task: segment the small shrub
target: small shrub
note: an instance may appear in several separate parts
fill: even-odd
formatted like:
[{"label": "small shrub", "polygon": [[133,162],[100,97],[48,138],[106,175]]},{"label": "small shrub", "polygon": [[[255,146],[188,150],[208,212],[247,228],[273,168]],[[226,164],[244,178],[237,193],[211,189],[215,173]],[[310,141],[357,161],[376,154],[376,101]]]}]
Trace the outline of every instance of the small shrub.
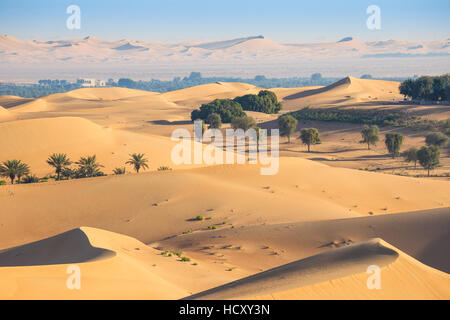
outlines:
[{"label": "small shrub", "polygon": [[176,251],[171,253],[173,253],[173,254],[179,257],[181,257],[182,253],[181,251]]},{"label": "small shrub", "polygon": [[27,184],[33,183],[37,183],[39,182],[39,178],[38,177],[34,175],[29,175],[31,176],[27,176],[22,179],[22,183]]},{"label": "small shrub", "polygon": [[201,216],[197,216],[196,219],[198,221],[202,221],[206,219],[204,217],[200,215]]},{"label": "small shrub", "polygon": [[6,185],[6,181],[2,180],[0,180],[0,185]]},{"label": "small shrub", "polygon": [[187,257],[182,257],[181,260],[183,262],[189,262],[191,259]]},{"label": "small shrub", "polygon": [[122,168],[115,168],[113,171],[114,174],[117,175],[122,175],[126,174],[126,168],[124,167],[120,167]]},{"label": "small shrub", "polygon": [[161,171],[168,171],[172,170],[170,167],[166,166],[161,166],[156,170]]}]

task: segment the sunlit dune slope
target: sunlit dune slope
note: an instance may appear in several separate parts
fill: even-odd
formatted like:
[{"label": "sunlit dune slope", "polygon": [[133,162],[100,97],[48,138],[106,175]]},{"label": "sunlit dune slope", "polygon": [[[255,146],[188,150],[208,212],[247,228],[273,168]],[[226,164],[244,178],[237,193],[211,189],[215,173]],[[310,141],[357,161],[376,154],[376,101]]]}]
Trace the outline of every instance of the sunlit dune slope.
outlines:
[{"label": "sunlit dune slope", "polygon": [[282,95],[284,109],[290,111],[299,109],[306,106],[327,106],[344,105],[361,103],[377,103],[393,101],[399,101],[403,100],[403,96],[399,92],[399,82],[376,80],[359,79],[352,77],[347,77],[329,86],[313,88],[301,88],[296,92],[291,91],[289,95]]},{"label": "sunlit dune slope", "polygon": [[54,170],[45,162],[51,153],[66,153],[73,161],[77,161],[81,156],[96,155],[98,161],[105,166],[104,171],[109,174],[115,167],[124,167],[130,153],[144,153],[148,156],[151,171],[161,166],[177,167],[171,161],[171,152],[176,143],[167,138],[146,135],[142,135],[100,126],[88,120],[78,117],[60,117],[56,118],[43,118],[0,123],[0,131],[2,138],[0,142],[1,160],[14,159],[19,159],[31,166],[32,173],[42,176],[50,173]]},{"label": "sunlit dune slope", "polygon": [[[378,238],[370,241],[330,251],[266,271],[187,298],[188,299],[240,299],[244,298],[269,299],[383,299],[448,299],[450,295],[450,276],[427,267],[393,247]],[[371,266],[381,267],[381,290],[370,290],[367,286],[367,280],[369,276],[365,271]],[[399,281],[404,284],[399,286]]]},{"label": "sunlit dune slope", "polygon": [[[145,262],[145,257],[154,256],[150,249],[135,239],[105,231],[97,229],[83,227],[44,240],[8,250],[0,253],[0,277],[2,284],[0,291],[0,299],[175,299],[186,295],[186,291],[160,277],[152,272],[152,266]],[[67,282],[74,283],[68,279],[73,274],[74,266],[80,269],[80,290],[69,289]]]},{"label": "sunlit dune slope", "polygon": [[[361,217],[368,217],[370,211],[377,215],[449,206],[450,196],[448,184],[444,181],[417,179],[329,167],[309,160],[282,158],[279,175],[262,177],[258,166],[250,165],[221,166],[190,170],[131,175],[25,185],[3,186],[0,190],[0,199],[3,209],[0,214],[4,228],[0,245],[0,249],[37,240],[83,225],[87,225],[129,235],[147,243],[182,233],[187,230],[204,230],[208,225],[227,223],[219,228],[229,228],[230,224],[247,226],[253,225]],[[201,222],[191,220],[200,215],[212,218]]]}]

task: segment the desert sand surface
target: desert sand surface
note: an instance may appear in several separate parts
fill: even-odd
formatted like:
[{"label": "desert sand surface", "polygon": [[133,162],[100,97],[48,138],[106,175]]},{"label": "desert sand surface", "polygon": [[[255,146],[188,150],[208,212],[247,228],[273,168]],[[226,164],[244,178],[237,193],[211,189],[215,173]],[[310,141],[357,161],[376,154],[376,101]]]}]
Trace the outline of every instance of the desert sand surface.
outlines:
[{"label": "desert sand surface", "polygon": [[[432,178],[424,177],[424,171],[387,155],[382,141],[371,150],[359,143],[362,125],[300,121],[297,129],[314,126],[320,130],[323,143],[308,153],[296,137],[291,144],[281,138],[279,173],[272,176],[261,176],[260,165],[173,165],[170,153],[176,143],[169,138],[174,129],[193,129],[189,114],[203,103],[219,98],[229,98],[259,92],[261,88],[239,83],[216,83],[162,94],[118,88],[85,89],[33,99],[0,96],[0,161],[19,159],[30,165],[32,173],[41,177],[55,174],[45,161],[51,153],[66,153],[75,162],[79,157],[96,154],[107,176],[103,177],[29,184],[0,185],[0,274],[2,299],[234,299],[450,299],[450,261],[448,244],[450,239],[450,188],[447,174],[450,167],[448,149],[442,149],[441,166]],[[445,119],[448,113],[444,107],[397,104],[404,99],[398,92],[398,83],[348,77],[329,87],[273,89],[283,103],[285,113],[306,107],[373,108],[401,108],[435,119]],[[150,170],[135,174],[111,175],[114,168],[123,167],[130,153],[145,153],[149,160]],[[424,133],[382,126],[380,134],[399,130],[405,135],[404,148],[424,145]],[[67,268],[76,265],[82,271],[82,290],[67,290]],[[368,290],[366,269],[373,264],[381,268],[381,290]],[[249,112],[262,128],[275,128],[277,116]],[[168,166],[173,170],[157,171],[160,166]]]}]

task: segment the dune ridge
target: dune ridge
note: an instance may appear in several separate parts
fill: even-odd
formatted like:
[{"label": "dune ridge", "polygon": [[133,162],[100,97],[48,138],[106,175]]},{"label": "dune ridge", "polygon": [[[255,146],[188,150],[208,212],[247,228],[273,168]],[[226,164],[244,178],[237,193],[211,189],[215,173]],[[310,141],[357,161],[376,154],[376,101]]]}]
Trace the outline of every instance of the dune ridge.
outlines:
[{"label": "dune ridge", "polygon": [[395,251],[389,248],[379,239],[375,239],[367,242],[333,250],[308,258],[275,268],[249,277],[186,298],[187,300],[200,299],[225,300],[228,299],[241,299],[256,296],[261,296],[278,292],[286,291],[291,289],[336,279],[350,275],[365,272],[368,266],[373,265],[383,267],[392,263],[397,259],[399,254]]}]

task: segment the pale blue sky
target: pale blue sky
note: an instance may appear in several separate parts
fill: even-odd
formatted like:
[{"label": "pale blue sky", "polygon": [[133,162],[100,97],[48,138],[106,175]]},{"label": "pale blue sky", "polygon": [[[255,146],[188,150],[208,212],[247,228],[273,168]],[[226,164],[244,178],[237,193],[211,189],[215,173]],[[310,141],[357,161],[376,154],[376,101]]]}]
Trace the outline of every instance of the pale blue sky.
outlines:
[{"label": "pale blue sky", "polygon": [[[93,35],[106,40],[118,40],[123,38],[153,42],[174,43],[189,41],[215,41],[257,35],[262,35],[281,43],[336,41],[346,36],[352,36],[363,41],[395,39],[404,40],[441,40],[450,38],[450,0],[340,0],[212,0],[77,0],[0,0],[0,34],[8,34],[23,40],[39,40],[72,39]],[[371,31],[366,28],[367,17],[366,8],[370,5],[377,5],[381,8],[382,30]],[[72,4],[77,4],[81,9],[81,29],[73,31],[66,28],[67,13],[66,8]]]}]

